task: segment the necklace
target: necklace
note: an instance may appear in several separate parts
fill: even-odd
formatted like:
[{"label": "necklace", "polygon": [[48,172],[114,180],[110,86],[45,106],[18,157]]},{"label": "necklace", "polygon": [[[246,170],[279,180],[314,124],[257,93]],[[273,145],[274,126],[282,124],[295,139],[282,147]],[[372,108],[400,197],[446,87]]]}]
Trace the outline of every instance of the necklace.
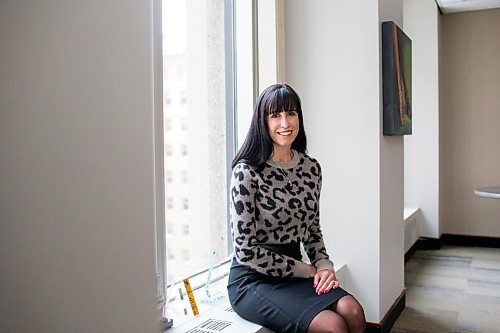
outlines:
[{"label": "necklace", "polygon": [[[287,185],[285,185],[285,188],[289,190],[292,189],[293,185],[293,181],[295,181],[296,177],[296,176],[291,179],[288,178],[289,173],[285,171],[285,170],[277,161],[273,160],[272,160],[275,164],[278,169],[285,179],[286,180],[288,181]],[[289,160],[292,160],[293,158],[293,152],[292,154],[292,159]],[[292,169],[291,173],[294,174]]]}]

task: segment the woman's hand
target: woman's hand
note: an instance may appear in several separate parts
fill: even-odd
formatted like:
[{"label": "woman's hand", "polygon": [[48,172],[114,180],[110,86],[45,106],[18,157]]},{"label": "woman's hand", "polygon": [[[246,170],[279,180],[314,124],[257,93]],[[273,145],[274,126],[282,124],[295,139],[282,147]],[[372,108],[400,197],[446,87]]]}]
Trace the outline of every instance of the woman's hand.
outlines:
[{"label": "woman's hand", "polygon": [[332,288],[335,289],[339,286],[339,282],[336,277],[334,272],[326,269],[325,270],[321,270],[314,275],[314,281],[313,288],[316,288],[316,293],[319,295],[324,294],[329,292]]}]

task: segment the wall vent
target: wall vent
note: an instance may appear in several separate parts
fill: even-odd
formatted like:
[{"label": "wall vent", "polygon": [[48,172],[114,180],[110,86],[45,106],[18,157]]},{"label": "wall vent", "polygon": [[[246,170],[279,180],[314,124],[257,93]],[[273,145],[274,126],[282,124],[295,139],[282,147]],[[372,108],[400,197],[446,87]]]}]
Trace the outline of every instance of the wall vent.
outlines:
[{"label": "wall vent", "polygon": [[231,325],[232,324],[231,322],[214,319],[209,319],[204,322],[188,331],[187,333],[207,333],[220,332]]},{"label": "wall vent", "polygon": [[224,311],[229,312],[235,313],[233,312],[235,312],[233,308],[231,307],[226,308]]}]

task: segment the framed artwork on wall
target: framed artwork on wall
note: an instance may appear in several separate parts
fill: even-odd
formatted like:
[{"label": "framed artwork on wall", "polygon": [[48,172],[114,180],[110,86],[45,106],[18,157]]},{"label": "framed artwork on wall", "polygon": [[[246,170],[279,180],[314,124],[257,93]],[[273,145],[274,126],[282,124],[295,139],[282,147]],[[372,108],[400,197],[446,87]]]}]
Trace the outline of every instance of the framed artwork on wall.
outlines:
[{"label": "framed artwork on wall", "polygon": [[412,134],[412,50],[410,38],[392,21],[382,22],[382,64],[383,86],[383,135],[389,136],[406,135]]}]

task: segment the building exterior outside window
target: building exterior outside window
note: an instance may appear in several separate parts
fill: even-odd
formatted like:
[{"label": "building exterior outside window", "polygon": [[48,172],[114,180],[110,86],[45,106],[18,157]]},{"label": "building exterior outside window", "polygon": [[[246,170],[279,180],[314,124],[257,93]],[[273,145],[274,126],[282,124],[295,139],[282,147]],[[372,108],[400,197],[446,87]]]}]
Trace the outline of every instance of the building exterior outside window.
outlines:
[{"label": "building exterior outside window", "polygon": [[[165,192],[167,209],[165,215],[167,228],[166,241],[168,247],[180,254],[186,260],[178,261],[175,266],[167,265],[167,282],[183,278],[210,266],[214,250],[219,260],[228,256],[227,223],[227,192],[225,74],[224,1],[163,0],[163,39],[164,103],[163,107],[165,152],[164,160],[166,180]],[[173,181],[173,174],[181,176]],[[211,206],[212,202],[218,202],[217,207]]]}]

